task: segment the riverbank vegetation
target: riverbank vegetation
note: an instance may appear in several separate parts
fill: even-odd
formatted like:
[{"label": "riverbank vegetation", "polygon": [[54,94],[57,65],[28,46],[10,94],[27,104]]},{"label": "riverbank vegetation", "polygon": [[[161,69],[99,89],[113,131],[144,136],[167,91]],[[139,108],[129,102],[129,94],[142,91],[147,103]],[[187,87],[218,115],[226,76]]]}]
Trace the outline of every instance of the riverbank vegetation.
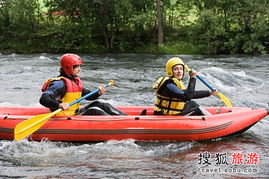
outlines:
[{"label": "riverbank vegetation", "polygon": [[79,52],[84,53],[166,53],[189,54],[265,54],[269,52],[269,0],[156,0],[67,0],[0,0],[0,52],[5,53],[40,53],[44,52],[51,53]]}]

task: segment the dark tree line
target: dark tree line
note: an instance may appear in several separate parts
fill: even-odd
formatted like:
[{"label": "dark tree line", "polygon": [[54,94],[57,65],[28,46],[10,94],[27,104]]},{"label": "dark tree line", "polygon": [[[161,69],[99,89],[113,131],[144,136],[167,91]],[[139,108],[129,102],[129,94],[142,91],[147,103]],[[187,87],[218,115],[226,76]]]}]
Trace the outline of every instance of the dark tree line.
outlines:
[{"label": "dark tree line", "polygon": [[269,25],[268,21],[269,9],[269,0],[155,0],[81,0],[0,0],[0,52],[9,52],[26,53],[43,52],[58,53],[70,51],[75,52],[96,53],[117,52],[166,53],[190,53],[213,54],[261,54],[268,53],[269,49]]}]

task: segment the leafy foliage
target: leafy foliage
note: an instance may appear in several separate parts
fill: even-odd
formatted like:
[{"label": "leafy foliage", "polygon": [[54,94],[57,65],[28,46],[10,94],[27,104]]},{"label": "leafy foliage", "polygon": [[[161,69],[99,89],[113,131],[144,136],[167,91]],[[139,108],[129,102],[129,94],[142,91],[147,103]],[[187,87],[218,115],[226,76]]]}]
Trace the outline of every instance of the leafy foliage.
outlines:
[{"label": "leafy foliage", "polygon": [[39,52],[48,52],[52,53],[77,52],[96,53],[119,52],[157,53],[212,54],[232,54],[236,53],[247,54],[264,54],[269,52],[269,25],[268,21],[269,13],[268,8],[269,4],[269,0],[165,0],[161,0],[163,20],[164,40],[164,44],[160,46],[157,45],[158,34],[157,29],[157,12],[156,1],[148,0],[67,0],[1,0],[0,6],[0,52],[7,52],[28,53]]}]

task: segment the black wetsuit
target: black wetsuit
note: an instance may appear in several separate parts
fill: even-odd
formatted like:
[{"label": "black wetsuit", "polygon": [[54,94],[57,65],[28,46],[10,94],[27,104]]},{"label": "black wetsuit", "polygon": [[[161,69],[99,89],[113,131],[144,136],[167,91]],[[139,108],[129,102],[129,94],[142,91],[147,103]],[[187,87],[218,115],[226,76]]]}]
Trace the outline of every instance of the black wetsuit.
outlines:
[{"label": "black wetsuit", "polygon": [[[193,99],[197,99],[206,97],[210,96],[210,92],[206,90],[203,90],[195,91],[196,79],[197,78],[191,77],[187,88],[188,89],[184,90],[179,89],[173,81],[174,80],[170,79],[166,80],[158,90],[158,93],[163,96],[171,98],[177,98],[181,100],[186,103],[184,107],[182,112],[177,115],[185,115],[191,113],[191,115],[203,115],[203,113],[199,108],[199,104],[198,104],[194,101],[191,100]],[[157,115],[163,115],[161,111],[154,111],[154,114]]]}]

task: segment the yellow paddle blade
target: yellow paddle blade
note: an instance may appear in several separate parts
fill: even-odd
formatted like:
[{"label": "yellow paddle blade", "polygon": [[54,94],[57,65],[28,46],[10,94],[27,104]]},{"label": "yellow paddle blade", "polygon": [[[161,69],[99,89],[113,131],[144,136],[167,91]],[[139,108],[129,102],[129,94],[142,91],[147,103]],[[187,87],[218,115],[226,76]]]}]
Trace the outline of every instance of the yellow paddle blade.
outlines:
[{"label": "yellow paddle blade", "polygon": [[110,80],[109,85],[110,87],[114,86],[115,83],[114,80]]},{"label": "yellow paddle blade", "polygon": [[16,126],[14,130],[14,137],[16,141],[18,141],[33,133],[37,130],[44,124],[53,116],[57,113],[63,110],[61,109],[59,109],[51,113],[41,114],[30,118],[16,125]]},{"label": "yellow paddle blade", "polygon": [[227,107],[232,107],[232,103],[231,102],[228,98],[228,96],[227,98],[224,94],[220,93],[217,93],[217,96],[224,102]]}]

